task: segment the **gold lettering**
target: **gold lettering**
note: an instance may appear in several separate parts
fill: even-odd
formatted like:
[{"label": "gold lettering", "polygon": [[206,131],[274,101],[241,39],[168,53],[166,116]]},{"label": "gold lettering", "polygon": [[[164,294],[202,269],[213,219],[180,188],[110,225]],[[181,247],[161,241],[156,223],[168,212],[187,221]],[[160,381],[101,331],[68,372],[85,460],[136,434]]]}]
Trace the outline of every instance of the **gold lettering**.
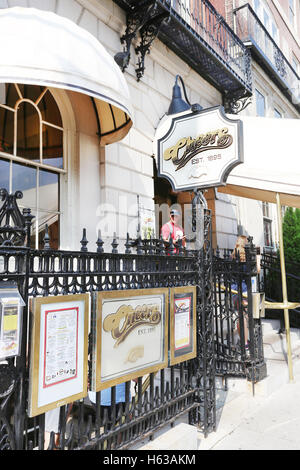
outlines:
[{"label": "gold lettering", "polygon": [[111,332],[112,338],[116,340],[115,347],[119,345],[128,335],[132,330],[141,325],[145,324],[156,325],[160,323],[161,319],[161,314],[158,305],[147,305],[145,304],[134,309],[129,305],[123,305],[118,308],[117,312],[107,315],[103,322],[103,330],[108,333]]},{"label": "gold lettering", "polygon": [[[198,154],[198,153],[213,149],[223,149],[229,147],[233,141],[233,137],[228,133],[230,129],[226,128],[216,130],[199,135],[195,140],[190,137],[181,138],[174,146],[170,147],[164,151],[164,160],[168,160],[172,159],[173,164],[177,166],[176,171],[184,167],[189,162],[191,158]],[[180,158],[179,155],[179,150],[185,149]]]},{"label": "gold lettering", "polygon": [[180,149],[184,147],[187,143],[188,138],[184,138],[182,139],[181,139],[173,146],[167,149],[164,153],[164,160],[169,160],[172,158],[173,160],[178,158],[178,153]]}]

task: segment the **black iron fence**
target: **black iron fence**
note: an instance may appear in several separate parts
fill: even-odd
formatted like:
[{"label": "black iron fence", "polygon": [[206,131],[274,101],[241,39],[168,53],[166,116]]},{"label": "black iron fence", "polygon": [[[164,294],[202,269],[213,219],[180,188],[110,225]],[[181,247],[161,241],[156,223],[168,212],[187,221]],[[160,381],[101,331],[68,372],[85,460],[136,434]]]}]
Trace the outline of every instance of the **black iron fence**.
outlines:
[{"label": "black iron fence", "polygon": [[226,66],[231,68],[236,75],[251,89],[251,73],[249,70],[249,61],[248,52],[243,44],[223,18],[209,1],[205,0],[195,0],[191,1],[181,0],[162,0],[162,3],[169,5],[196,34],[218,55]]},{"label": "black iron fence", "polygon": [[278,37],[272,37],[270,33],[252,8],[249,3],[247,3],[234,10],[235,24],[235,32],[240,39],[245,43],[250,41],[253,45],[256,53],[263,63],[269,72],[271,72],[276,82],[286,91],[288,96],[293,103],[299,105],[299,76],[281,50],[278,46]]},{"label": "black iron fence", "polygon": [[[51,250],[47,228],[45,232],[43,249],[37,250],[29,248],[32,217],[28,209],[20,213],[17,204],[17,199],[21,194],[10,195],[5,191],[1,191],[3,204],[0,210],[0,282],[15,282],[26,305],[22,326],[21,355],[0,362],[0,449],[127,449],[142,438],[151,437],[155,431],[169,423],[172,427],[178,417],[186,415],[190,424],[197,425],[205,435],[216,429],[216,406],[215,375],[246,377],[254,383],[265,376],[262,342],[261,321],[252,317],[251,281],[256,276],[255,263],[255,248],[250,241],[246,249],[246,262],[232,260],[228,254],[221,258],[219,252],[213,257],[211,243],[211,216],[209,210],[204,213],[204,247],[199,250],[187,250],[179,243],[175,251],[172,239],[167,245],[161,240],[142,240],[139,235],[134,241],[128,237],[122,247],[114,237],[111,252],[105,254],[101,237],[97,239],[95,251],[90,251],[84,229],[80,251]],[[32,298],[97,292],[183,286],[196,286],[197,357],[182,363],[125,383],[125,396],[124,407],[118,404],[116,386],[111,387],[109,409],[101,404],[101,392],[96,392],[93,398],[87,393],[85,398],[59,408],[57,422],[52,431],[49,426],[47,413],[31,418],[28,414],[29,378],[32,320],[28,307]],[[89,376],[92,368],[89,363]]]},{"label": "black iron fence", "polygon": [[254,289],[253,284],[259,285],[256,260],[256,248],[250,239],[245,248],[246,260],[241,262],[238,255],[232,258],[232,251],[225,250],[221,258],[218,250],[213,261],[214,291],[214,334],[215,340],[216,374],[225,377],[247,377],[253,384],[266,376],[266,365],[264,360],[261,318],[258,311],[258,318],[254,318],[252,295]]},{"label": "black iron fence", "polygon": [[[201,251],[187,251],[179,243],[176,253],[171,240],[167,247],[162,240],[127,239],[124,246],[120,247],[117,240],[112,240],[112,253],[104,253],[102,239],[98,238],[95,251],[89,251],[85,231],[82,238],[80,251],[51,250],[47,228],[44,239],[44,249],[38,250],[29,248],[31,217],[30,211],[19,212],[16,199],[22,194],[10,195],[5,191],[1,192],[3,203],[0,213],[1,244],[0,249],[0,281],[16,283],[27,307],[23,316],[21,355],[0,363],[0,449],[70,449],[126,449],[141,438],[152,435],[154,431],[168,423],[172,425],[179,416],[188,414],[189,422],[200,427],[206,435],[215,428],[215,403],[214,380],[215,370],[213,349],[212,284],[211,221],[209,211],[205,215],[205,244]],[[45,413],[30,419],[28,415],[29,373],[32,321],[28,308],[30,298],[127,289],[140,289],[185,286],[197,286],[197,358],[137,379],[137,383],[125,382],[125,407],[118,406],[116,398],[116,387],[111,387],[111,405],[108,410],[101,405],[101,392],[96,392],[93,403],[87,398],[59,408],[58,430],[50,431]],[[46,431],[50,432],[50,442],[45,444]],[[23,246],[13,246],[17,242]]]},{"label": "black iron fence", "polygon": [[[264,250],[261,259],[261,272],[260,285],[266,296],[266,300],[273,302],[282,302],[283,297],[282,290],[282,285],[280,261],[279,253],[271,252]],[[290,302],[300,302],[300,264],[287,259],[285,262],[288,298]],[[281,325],[281,329],[285,329],[284,322],[284,317],[283,310],[277,310],[269,309],[266,313],[266,318],[280,320]],[[290,326],[298,329],[300,326],[300,308],[289,310]]]}]

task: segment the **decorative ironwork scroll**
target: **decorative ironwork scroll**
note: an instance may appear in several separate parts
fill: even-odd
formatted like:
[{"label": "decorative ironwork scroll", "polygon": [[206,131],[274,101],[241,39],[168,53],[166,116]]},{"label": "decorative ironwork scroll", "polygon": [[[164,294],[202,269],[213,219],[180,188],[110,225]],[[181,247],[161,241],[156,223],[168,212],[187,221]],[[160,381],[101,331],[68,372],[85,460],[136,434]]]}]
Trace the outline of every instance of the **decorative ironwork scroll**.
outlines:
[{"label": "decorative ironwork scroll", "polygon": [[0,246],[20,246],[24,245],[26,238],[29,245],[29,235],[31,223],[34,216],[31,215],[31,209],[24,209],[22,215],[19,209],[17,202],[17,199],[22,199],[24,194],[20,191],[17,191],[13,194],[9,194],[6,189],[2,188],[0,191],[0,197],[3,203],[0,209]]},{"label": "decorative ironwork scroll", "polygon": [[140,44],[136,47],[135,51],[138,56],[138,62],[136,70],[137,80],[139,81],[144,74],[145,66],[145,56],[150,53],[150,48],[154,40],[157,36],[162,23],[168,16],[168,12],[159,10],[156,0],[151,0],[149,1],[141,1],[127,13],[125,34],[121,37],[120,41],[124,46],[123,52],[120,52],[115,55],[115,60],[123,72],[128,67],[130,59],[130,48],[133,41],[136,37],[138,32],[140,33]]},{"label": "decorative ironwork scroll", "polygon": [[252,101],[252,94],[250,93],[245,89],[240,89],[236,91],[224,94],[223,99],[224,109],[226,113],[233,114],[237,114],[244,110]]}]

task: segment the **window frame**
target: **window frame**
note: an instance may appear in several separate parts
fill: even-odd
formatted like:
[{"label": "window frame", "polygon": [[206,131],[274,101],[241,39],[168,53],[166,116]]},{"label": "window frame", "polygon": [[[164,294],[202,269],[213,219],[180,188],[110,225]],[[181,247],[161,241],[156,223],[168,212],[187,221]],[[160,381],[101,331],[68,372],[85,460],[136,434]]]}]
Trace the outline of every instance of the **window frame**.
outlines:
[{"label": "window frame", "polygon": [[[256,112],[256,116],[261,117],[266,117],[266,96],[257,88],[255,88],[255,98]],[[258,95],[263,98],[264,108],[264,113],[263,115],[259,114],[258,113]]]},{"label": "window frame", "polygon": [[[273,247],[272,227],[272,220],[269,219],[264,217],[263,220],[264,238],[264,246],[269,248]],[[266,242],[268,241],[267,239],[269,235],[269,244]],[[268,235],[267,233],[268,231]]]},{"label": "window frame", "polygon": [[283,115],[281,111],[280,112],[276,106],[274,108],[274,117],[277,118],[283,118]]},{"label": "window frame", "polygon": [[292,26],[295,26],[295,1],[293,0],[289,0],[288,7],[288,17],[289,21]]},{"label": "window frame", "polygon": [[[60,109],[50,88],[46,86],[35,101],[28,98],[24,98],[17,83],[9,83],[15,86],[19,99],[17,99],[14,108],[6,104],[0,103],[0,107],[13,113],[13,154],[0,150],[0,159],[9,162],[9,192],[12,193],[13,189],[13,164],[15,163],[36,169],[35,201],[36,207],[31,207],[36,213],[33,223],[35,230],[35,248],[39,248],[39,236],[41,224],[39,215],[48,212],[60,218],[61,213],[60,206],[60,184],[61,186],[60,176],[67,174],[67,159],[65,155],[65,131],[64,127],[59,126],[43,119],[41,112],[38,105],[47,92],[51,93],[61,115]],[[24,102],[29,102],[35,109],[39,117],[39,161],[33,161],[17,155],[17,116],[19,105]],[[62,168],[43,163],[43,147],[42,134],[44,125],[52,127],[61,131],[62,133]],[[58,175],[58,192],[57,196],[58,206],[57,211],[49,210],[39,207],[40,172],[44,170]],[[21,209],[25,207],[22,202],[18,205]]]},{"label": "window frame", "polygon": [[0,158],[6,158],[11,159],[17,162],[32,166],[41,168],[63,174],[67,174],[66,160],[63,156],[63,168],[60,168],[49,165],[42,162],[42,146],[40,141],[40,162],[34,162],[28,159],[21,157],[17,155],[17,134],[16,130],[17,122],[17,107],[23,102],[28,102],[33,105],[36,109],[39,115],[40,119],[40,140],[42,137],[42,128],[43,124],[48,125],[51,127],[61,130],[63,134],[63,143],[64,141],[64,128],[53,124],[48,121],[43,120],[41,113],[38,107],[38,104],[49,89],[50,94],[52,90],[48,87],[45,87],[45,90],[41,94],[38,99],[34,102],[27,98],[23,98],[21,94],[20,90],[17,84],[13,84],[15,85],[20,98],[21,99],[17,100],[15,108],[0,103],[0,108],[3,108],[14,113],[14,133],[13,154],[8,153],[0,150]]},{"label": "window frame", "polygon": [[[263,224],[264,242],[264,246],[267,247],[273,247],[272,223],[272,220],[270,210],[271,208],[269,203],[267,202],[262,202],[262,206]],[[269,243],[267,245],[267,240],[268,236],[266,236],[268,231],[270,245]]]}]

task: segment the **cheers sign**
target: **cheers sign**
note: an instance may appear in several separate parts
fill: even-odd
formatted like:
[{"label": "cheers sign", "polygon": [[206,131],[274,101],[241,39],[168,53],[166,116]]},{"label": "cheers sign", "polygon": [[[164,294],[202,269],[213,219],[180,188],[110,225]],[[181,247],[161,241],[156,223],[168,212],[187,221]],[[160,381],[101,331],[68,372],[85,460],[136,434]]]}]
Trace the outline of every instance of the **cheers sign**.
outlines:
[{"label": "cheers sign", "polygon": [[156,134],[158,169],[158,176],[168,179],[175,191],[224,185],[230,172],[237,164],[243,163],[243,147],[242,124],[240,120],[229,119],[224,112],[223,107],[215,107],[196,113],[190,113],[164,120],[157,130]]}]

